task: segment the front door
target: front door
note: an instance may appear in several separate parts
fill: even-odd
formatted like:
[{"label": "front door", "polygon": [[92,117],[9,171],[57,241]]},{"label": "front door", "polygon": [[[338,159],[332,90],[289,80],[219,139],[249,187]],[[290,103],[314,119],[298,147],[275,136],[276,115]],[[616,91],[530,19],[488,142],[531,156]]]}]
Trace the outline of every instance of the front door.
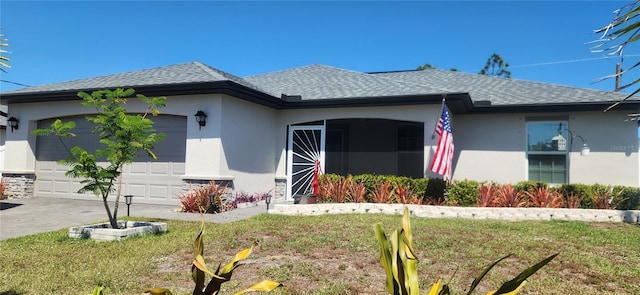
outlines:
[{"label": "front door", "polygon": [[289,130],[288,141],[287,161],[288,165],[287,170],[287,192],[286,199],[291,200],[295,195],[302,194],[308,194],[312,192],[313,175],[318,165],[322,172],[324,169],[325,134],[325,125],[305,125],[303,126],[290,126]]}]

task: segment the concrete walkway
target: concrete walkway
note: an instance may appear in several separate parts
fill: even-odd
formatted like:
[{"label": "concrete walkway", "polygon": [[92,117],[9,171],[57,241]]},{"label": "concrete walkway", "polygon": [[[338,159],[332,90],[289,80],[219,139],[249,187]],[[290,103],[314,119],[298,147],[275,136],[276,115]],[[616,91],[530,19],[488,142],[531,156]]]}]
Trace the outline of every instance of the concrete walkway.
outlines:
[{"label": "concrete walkway", "polygon": [[[101,200],[87,200],[33,197],[28,199],[13,199],[0,201],[0,240],[57,230],[68,227],[104,221],[108,219],[103,204]],[[200,214],[175,212],[180,206],[141,204],[133,203],[130,208],[130,216],[146,217],[179,220],[189,220],[196,221],[200,220]],[[217,223],[233,222],[266,212],[266,205],[264,201],[255,206],[237,209],[217,214],[205,214],[205,221]],[[122,199],[118,212],[119,217],[127,216],[127,207]],[[110,202],[111,207],[114,203]]]}]

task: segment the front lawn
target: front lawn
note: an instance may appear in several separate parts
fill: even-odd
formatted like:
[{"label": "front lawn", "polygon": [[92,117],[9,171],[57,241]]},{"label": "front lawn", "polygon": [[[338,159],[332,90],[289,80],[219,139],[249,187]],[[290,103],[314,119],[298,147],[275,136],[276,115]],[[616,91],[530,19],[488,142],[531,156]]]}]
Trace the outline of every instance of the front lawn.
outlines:
[{"label": "front lawn", "polygon": [[[620,223],[593,223],[554,221],[508,222],[504,221],[449,219],[426,219],[412,217],[412,225],[423,294],[439,276],[452,286],[455,294],[463,294],[474,278],[491,262],[509,253],[514,255],[499,264],[485,279],[477,290],[485,292],[497,288],[501,282],[514,276],[527,267],[556,252],[560,252],[559,256],[531,277],[521,294],[640,294],[640,226]],[[250,219],[228,224],[207,224],[204,238],[205,248],[204,256],[209,267],[215,269],[218,263],[225,263],[237,252],[249,246],[256,240],[260,243],[246,264],[235,271],[223,294],[230,294],[262,279],[273,279],[287,286],[271,294],[384,294],[384,271],[379,262],[378,245],[373,232],[373,223],[382,222],[388,232],[400,225],[401,216],[373,215],[280,216],[263,214]],[[165,287],[177,294],[191,294],[193,286],[190,276],[190,269],[193,256],[192,243],[199,229],[199,222],[168,221],[169,233],[115,242],[97,242],[89,240],[74,240],[67,238],[67,229],[25,237],[0,241],[0,294],[88,294],[96,285],[103,284],[107,294],[141,294],[146,287]]]}]

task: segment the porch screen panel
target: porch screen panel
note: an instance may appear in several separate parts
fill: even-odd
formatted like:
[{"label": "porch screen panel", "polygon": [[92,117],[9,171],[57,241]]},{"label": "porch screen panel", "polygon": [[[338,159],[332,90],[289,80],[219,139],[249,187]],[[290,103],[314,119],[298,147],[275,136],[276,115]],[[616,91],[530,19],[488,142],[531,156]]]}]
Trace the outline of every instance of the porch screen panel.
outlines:
[{"label": "porch screen panel", "polygon": [[291,197],[300,194],[310,194],[312,191],[311,185],[316,167],[316,161],[321,161],[321,142],[322,130],[314,130],[305,129],[301,130],[293,130],[292,135],[292,156],[291,175],[292,179],[291,186]]}]

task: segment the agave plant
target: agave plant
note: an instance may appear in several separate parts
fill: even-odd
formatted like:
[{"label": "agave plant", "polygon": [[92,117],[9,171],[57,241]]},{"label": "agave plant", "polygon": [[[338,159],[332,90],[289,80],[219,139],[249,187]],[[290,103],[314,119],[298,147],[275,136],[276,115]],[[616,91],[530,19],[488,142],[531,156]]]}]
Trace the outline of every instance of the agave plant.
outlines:
[{"label": "agave plant", "polygon": [[[218,294],[223,283],[230,281],[233,271],[240,266],[242,261],[248,258],[256,244],[252,245],[251,247],[241,251],[236,254],[231,261],[221,268],[219,264],[215,272],[210,271],[207,267],[203,256],[204,248],[203,238],[204,232],[204,219],[202,219],[201,229],[197,237],[194,242],[194,259],[192,263],[191,271],[195,286],[192,295],[209,295]],[[279,282],[264,280],[244,290],[234,293],[234,295],[237,295],[253,291],[259,291],[268,292],[282,286]],[[205,286],[205,277],[207,274],[211,276],[209,283]]]},{"label": "agave plant", "polygon": [[342,203],[346,202],[351,184],[351,178],[340,177],[336,179],[329,178],[325,178],[323,182],[321,182],[320,194],[320,202],[329,202]]},{"label": "agave plant", "polygon": [[495,205],[498,207],[522,207],[526,205],[526,200],[525,196],[522,192],[517,190],[515,187],[510,184],[500,186],[497,190],[497,197],[495,200]]},{"label": "agave plant", "polygon": [[[386,272],[386,289],[390,295],[420,295],[419,280],[417,270],[417,259],[414,251],[412,233],[409,216],[409,210],[405,206],[401,227],[391,232],[389,236],[386,235],[380,223],[374,225],[374,231],[380,247],[380,260]],[[526,279],[532,275],[545,265],[555,258],[559,254],[554,254],[528,268],[512,279],[504,283],[497,290],[487,293],[487,295],[510,294],[516,294],[524,286]],[[489,266],[473,281],[469,290],[466,294],[469,295],[473,292],[488,272],[497,264],[510,256],[510,254],[497,260]],[[427,295],[441,295],[450,294],[450,290],[447,284],[443,284],[441,279],[438,279],[427,293]]]},{"label": "agave plant", "polygon": [[359,203],[363,203],[366,201],[365,196],[367,192],[365,185],[361,182],[359,182],[351,180],[351,184],[348,189],[349,199],[352,202]]},{"label": "agave plant", "polygon": [[7,178],[1,178],[0,181],[0,200],[3,200],[7,198],[5,194],[5,193],[7,186],[8,183]]},{"label": "agave plant", "polygon": [[577,193],[571,192],[567,197],[565,202],[567,206],[567,207],[573,209],[582,207],[581,206],[581,204],[584,198],[584,195]]},{"label": "agave plant", "polygon": [[379,203],[383,204],[392,203],[395,197],[395,193],[391,183],[387,181],[387,182],[377,184],[371,193],[372,199],[374,203]]},{"label": "agave plant", "polygon": [[604,189],[593,189],[593,194],[591,197],[592,208],[597,209],[607,209],[611,210],[616,209],[617,205],[618,205],[619,201],[617,200],[624,191],[621,190],[614,194],[614,188],[610,186]]},{"label": "agave plant", "polygon": [[411,188],[410,184],[408,183],[405,185],[397,184],[395,187],[395,193],[397,197],[397,201],[402,204],[413,204],[419,200],[419,199],[416,194]]},{"label": "agave plant", "polygon": [[496,199],[496,189],[493,183],[490,182],[485,184],[484,183],[480,183],[479,188],[479,197],[477,202],[477,206],[480,207],[492,207],[495,205]]},{"label": "agave plant", "polygon": [[536,187],[538,188],[533,188],[525,192],[525,194],[528,198],[530,202],[534,207],[543,208],[561,208],[564,204],[564,200],[563,196],[560,192],[554,191],[546,187]]}]

